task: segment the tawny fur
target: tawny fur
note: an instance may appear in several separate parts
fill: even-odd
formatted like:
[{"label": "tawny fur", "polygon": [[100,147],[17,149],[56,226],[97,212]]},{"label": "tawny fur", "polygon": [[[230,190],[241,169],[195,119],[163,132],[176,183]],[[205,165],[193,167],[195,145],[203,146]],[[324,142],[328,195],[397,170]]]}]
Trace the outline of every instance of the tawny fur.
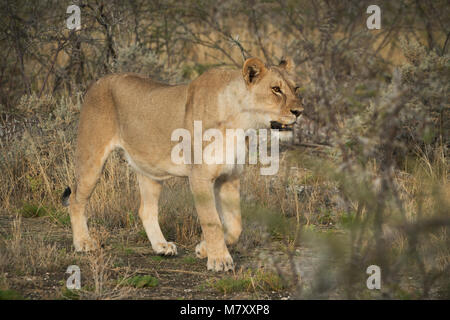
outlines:
[{"label": "tawny fur", "polygon": [[[279,66],[267,67],[258,58],[251,58],[245,62],[242,70],[211,69],[187,85],[169,85],[160,83],[136,74],[116,74],[103,77],[92,85],[87,92],[80,116],[76,153],[76,184],[72,196],[69,190],[65,192],[65,198],[70,195],[69,208],[72,226],[74,246],[77,251],[93,250],[94,246],[89,234],[85,212],[86,204],[101,173],[103,165],[110,152],[116,148],[123,149],[129,163],[137,173],[141,195],[139,214],[153,249],[157,254],[172,255],[178,253],[175,244],[166,241],[160,229],[158,221],[158,200],[161,189],[161,181],[174,176],[188,176],[202,230],[204,239],[196,248],[197,257],[206,258],[208,270],[225,271],[233,268],[233,261],[226,246],[236,242],[242,231],[239,194],[239,175],[242,165],[174,164],[171,159],[171,150],[177,142],[171,142],[171,133],[178,128],[185,128],[192,133],[194,120],[202,120],[203,130],[214,128],[221,130],[224,135],[227,128],[269,128],[271,120],[286,124],[292,124],[303,107],[295,93],[295,84],[289,74],[291,63],[284,61]],[[273,91],[277,86],[281,92]]]}]

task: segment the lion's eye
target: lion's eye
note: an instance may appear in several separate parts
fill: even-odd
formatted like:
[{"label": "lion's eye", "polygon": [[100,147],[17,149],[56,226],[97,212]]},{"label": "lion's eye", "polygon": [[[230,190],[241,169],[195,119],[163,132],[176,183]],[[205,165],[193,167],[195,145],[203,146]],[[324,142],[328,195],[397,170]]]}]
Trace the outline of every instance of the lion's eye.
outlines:
[{"label": "lion's eye", "polygon": [[273,88],[272,86],[272,91],[275,93],[282,93],[281,89],[279,88],[281,87],[275,86]]}]

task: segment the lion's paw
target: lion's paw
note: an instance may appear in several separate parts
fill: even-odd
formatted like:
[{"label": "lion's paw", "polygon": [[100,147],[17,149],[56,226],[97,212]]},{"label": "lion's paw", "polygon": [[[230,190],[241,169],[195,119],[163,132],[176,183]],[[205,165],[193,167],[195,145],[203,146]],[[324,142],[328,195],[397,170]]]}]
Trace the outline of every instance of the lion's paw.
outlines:
[{"label": "lion's paw", "polygon": [[197,258],[202,259],[206,258],[207,256],[206,246],[206,242],[203,240],[196,246],[195,251]]},{"label": "lion's paw", "polygon": [[207,267],[208,270],[216,271],[217,272],[234,270],[234,263],[232,257],[228,254],[224,255],[226,256],[218,257],[210,257],[208,258]]},{"label": "lion's paw", "polygon": [[94,241],[89,237],[86,237],[78,240],[74,240],[74,245],[76,253],[77,252],[84,252],[93,251],[98,249],[98,247]]},{"label": "lion's paw", "polygon": [[153,250],[157,253],[155,254],[169,256],[177,255],[177,250],[176,246],[173,242],[169,242],[163,243],[160,242],[153,246]]}]

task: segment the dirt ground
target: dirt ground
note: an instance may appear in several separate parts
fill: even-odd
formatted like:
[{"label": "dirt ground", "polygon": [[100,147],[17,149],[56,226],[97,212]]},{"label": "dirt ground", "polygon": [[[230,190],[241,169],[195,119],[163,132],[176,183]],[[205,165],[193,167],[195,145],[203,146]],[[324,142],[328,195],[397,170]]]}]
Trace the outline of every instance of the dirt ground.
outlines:
[{"label": "dirt ground", "polygon": [[[43,237],[47,243],[53,243],[58,250],[70,258],[73,264],[79,265],[81,272],[81,281],[82,291],[90,294],[77,296],[66,293],[65,284],[69,276],[66,272],[68,265],[61,264],[33,274],[28,274],[21,272],[8,272],[3,274],[2,282],[9,290],[13,290],[26,299],[106,298],[147,299],[287,299],[291,297],[293,288],[287,286],[262,289],[256,286],[242,287],[228,291],[210,284],[223,279],[232,279],[241,278],[245,271],[251,269],[265,270],[265,257],[272,255],[263,247],[252,250],[243,254],[235,250],[230,250],[236,265],[236,271],[225,273],[215,273],[206,269],[206,260],[200,260],[195,257],[194,247],[184,247],[177,244],[178,250],[178,255],[174,257],[163,257],[154,254],[148,240],[141,235],[126,229],[108,232],[108,237],[103,240],[101,253],[106,257],[110,257],[110,261],[103,260],[103,266],[96,266],[106,271],[107,275],[104,279],[103,290],[96,295],[92,293],[95,284],[93,266],[92,256],[81,253],[73,253],[71,228],[56,225],[44,217],[39,218],[22,218],[23,237]],[[158,285],[153,287],[133,288],[116,287],[117,279],[123,277],[140,276],[149,275],[158,279]],[[0,215],[0,233],[2,237],[8,238],[14,219],[13,215]],[[312,259],[311,254],[304,250],[304,258],[302,264]],[[312,271],[312,267],[306,267],[302,269]]]}]

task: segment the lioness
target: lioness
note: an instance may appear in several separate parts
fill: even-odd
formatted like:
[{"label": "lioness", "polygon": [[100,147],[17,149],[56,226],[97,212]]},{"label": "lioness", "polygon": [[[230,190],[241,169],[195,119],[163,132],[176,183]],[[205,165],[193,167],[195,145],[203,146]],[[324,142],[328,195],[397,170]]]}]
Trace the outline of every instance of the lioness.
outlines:
[{"label": "lioness", "polygon": [[171,160],[171,133],[179,127],[192,131],[194,120],[201,120],[205,128],[216,128],[223,131],[227,128],[267,128],[293,125],[303,109],[300,100],[295,94],[296,86],[291,77],[292,61],[284,60],[277,66],[267,67],[259,58],[251,58],[246,60],[241,71],[217,68],[207,71],[189,84],[179,85],[169,85],[160,83],[136,74],[116,74],[103,77],[89,88],[81,111],[76,152],[76,184],[73,195],[68,187],[62,197],[63,203],[69,207],[75,251],[88,251],[95,247],[89,235],[85,210],[86,204],[101,173],[104,162],[111,151],[116,148],[123,149],[130,165],[137,173],[141,197],[139,214],[152,247],[157,254],[168,255],[178,254],[174,243],[167,242],[161,231],[158,221],[158,202],[162,181],[174,176],[188,176],[203,234],[203,240],[196,247],[196,257],[207,258],[207,270],[226,271],[234,267],[227,245],[235,243],[241,234],[240,191],[239,175],[243,165],[215,164],[174,164]]}]

